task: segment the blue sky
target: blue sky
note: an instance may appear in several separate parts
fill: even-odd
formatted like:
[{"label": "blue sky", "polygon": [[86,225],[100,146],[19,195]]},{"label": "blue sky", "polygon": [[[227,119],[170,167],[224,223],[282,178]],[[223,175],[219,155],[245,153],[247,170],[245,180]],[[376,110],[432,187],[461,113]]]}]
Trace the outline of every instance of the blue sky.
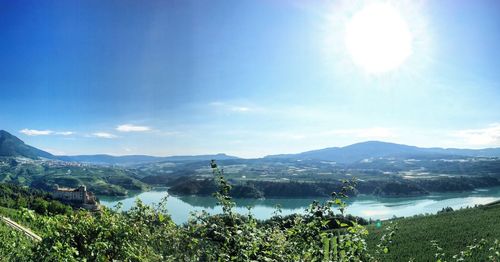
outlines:
[{"label": "blue sky", "polygon": [[18,136],[27,143],[56,154],[83,154],[106,153],[118,155],[133,154],[169,155],[218,153],[223,152],[244,157],[256,157],[268,154],[297,152],[370,140],[380,140],[420,146],[479,148],[500,146],[500,16],[500,5],[495,1],[382,1],[397,10],[411,34],[411,53],[395,70],[373,74],[354,62],[345,45],[346,26],[359,11],[378,1],[219,1],[1,1],[0,7],[0,127]]}]

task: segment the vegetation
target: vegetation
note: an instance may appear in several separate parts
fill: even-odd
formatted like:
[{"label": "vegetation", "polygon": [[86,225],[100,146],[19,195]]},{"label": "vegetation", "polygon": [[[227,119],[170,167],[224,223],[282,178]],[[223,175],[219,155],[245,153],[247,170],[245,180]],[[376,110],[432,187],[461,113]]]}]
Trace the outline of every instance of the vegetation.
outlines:
[{"label": "vegetation", "polygon": [[[500,186],[500,158],[455,157],[445,159],[421,157],[417,159],[397,158],[370,158],[362,161],[346,164],[325,161],[311,160],[276,159],[233,159],[221,161],[224,166],[225,176],[234,189],[231,193],[233,197],[242,198],[252,197],[256,198],[265,197],[323,197],[328,196],[330,192],[339,190],[343,180],[355,177],[359,178],[357,193],[366,194],[372,194],[390,197],[426,195],[435,192],[463,192],[481,188]],[[170,193],[178,195],[209,195],[217,190],[209,169],[205,167],[204,162],[194,162],[167,162],[151,163],[134,166],[137,176],[145,183],[155,186],[165,186],[170,187]]]},{"label": "vegetation", "polygon": [[70,214],[72,211],[71,207],[51,198],[49,194],[43,191],[19,186],[15,185],[2,183],[0,186],[0,207],[20,209],[25,208],[33,210],[37,213],[43,215]]},{"label": "vegetation", "polygon": [[[370,194],[387,197],[412,196],[417,196],[429,194],[431,192],[458,192],[470,190],[477,188],[500,185],[500,180],[494,177],[484,177],[460,177],[450,178],[446,177],[427,179],[412,180],[397,178],[390,178],[383,180],[371,180],[358,182],[357,189],[351,194]],[[336,180],[323,182],[317,181],[272,181],[250,180],[243,181],[231,180],[233,188],[230,195],[236,198],[288,197],[294,198],[309,197],[324,197],[329,196],[330,192],[339,191],[342,186],[341,180],[337,181]],[[170,185],[169,192],[175,195],[198,195],[205,196],[213,194],[217,189],[215,181],[211,178],[203,178],[190,176],[177,179],[168,183]]]},{"label": "vegetation", "polygon": [[0,222],[0,261],[28,261],[31,256],[32,258],[32,249],[34,245],[29,238],[24,235],[24,233],[17,231],[13,230],[2,222]]},{"label": "vegetation", "polygon": [[35,159],[39,157],[50,158],[55,157],[49,153],[25,144],[22,140],[3,130],[0,130],[0,156],[5,156],[9,157],[20,156]]},{"label": "vegetation", "polygon": [[[456,261],[461,256],[461,252],[467,250],[467,247],[478,245],[473,251],[473,257],[468,257],[463,261],[490,261],[489,255],[495,255],[495,253],[488,249],[495,245],[495,241],[500,238],[500,204],[495,205],[471,208],[453,211],[448,208],[436,215],[422,216],[417,216],[409,218],[397,219],[386,222],[389,225],[397,225],[398,231],[392,236],[392,246],[389,253],[377,256],[380,260],[395,261],[408,261],[412,258],[416,258],[419,261],[429,261],[436,260],[435,254],[439,252],[439,256],[442,261]],[[377,228],[374,224],[367,227],[370,232],[367,238],[367,242],[370,249],[375,248],[381,238],[387,231],[381,228]],[[495,261],[499,261],[500,256],[497,252]],[[434,245],[430,242],[433,241]]]},{"label": "vegetation", "polygon": [[[166,211],[166,200],[152,207],[139,202],[130,210],[121,213],[119,205],[116,210],[105,209],[97,213],[79,210],[65,214],[45,215],[25,208],[15,209],[0,209],[5,214],[27,226],[43,237],[41,242],[29,242],[24,236],[0,223],[0,260],[11,261],[220,261],[401,261],[411,258],[442,261],[450,259],[450,254],[457,254],[456,259],[465,258],[480,261],[484,258],[497,262],[500,247],[495,240],[499,235],[498,219],[500,210],[499,206],[482,207],[480,215],[474,216],[478,209],[445,212],[434,216],[395,220],[383,230],[373,225],[363,226],[366,222],[351,216],[344,215],[346,206],[344,200],[354,188],[355,182],[344,181],[340,191],[331,195],[331,199],[324,203],[314,202],[308,208],[306,214],[282,217],[278,208],[274,217],[266,221],[258,221],[251,214],[239,215],[234,210],[234,204],[229,193],[233,187],[226,181],[223,170],[219,170],[216,163],[212,161],[213,175],[218,189],[214,195],[222,207],[223,213],[209,216],[206,212],[196,213],[185,225],[175,225]],[[16,190],[23,192],[24,188],[7,186],[14,194]]]},{"label": "vegetation", "polygon": [[116,167],[110,167],[87,165],[48,160],[37,160],[8,157],[0,158],[0,182],[5,182],[15,184],[28,186],[49,191],[57,184],[62,187],[71,187],[75,188],[81,185],[86,185],[88,189],[96,194],[101,195],[123,196],[128,194],[128,190],[139,191],[149,190],[149,186],[135,178],[135,174],[132,170]]}]

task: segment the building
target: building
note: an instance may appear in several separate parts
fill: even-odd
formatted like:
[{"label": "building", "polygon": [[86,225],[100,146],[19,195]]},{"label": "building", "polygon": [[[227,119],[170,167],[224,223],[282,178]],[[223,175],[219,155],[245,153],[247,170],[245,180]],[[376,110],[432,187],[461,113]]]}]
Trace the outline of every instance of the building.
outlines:
[{"label": "building", "polygon": [[89,191],[88,192],[86,188],[83,184],[77,188],[61,188],[56,184],[52,193],[54,198],[65,202],[69,202],[77,204],[90,205],[96,205],[96,199],[93,193]]}]

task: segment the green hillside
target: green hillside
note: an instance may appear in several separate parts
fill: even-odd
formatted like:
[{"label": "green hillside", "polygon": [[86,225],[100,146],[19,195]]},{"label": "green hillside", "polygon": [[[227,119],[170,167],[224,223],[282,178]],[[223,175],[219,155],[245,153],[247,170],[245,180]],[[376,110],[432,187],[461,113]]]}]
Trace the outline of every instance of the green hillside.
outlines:
[{"label": "green hillside", "polygon": [[[397,219],[383,224],[388,225],[397,225],[398,229],[392,239],[393,243],[389,250],[389,253],[379,257],[383,261],[408,261],[412,258],[417,259],[414,261],[436,261],[435,254],[437,249],[432,246],[431,241],[435,240],[442,249],[446,261],[456,261],[451,257],[467,249],[465,247],[479,243],[480,239],[485,239],[488,243],[482,250],[478,250],[476,255],[472,258],[467,258],[466,261],[489,261],[487,255],[489,247],[494,243],[495,239],[500,240],[500,204],[495,205],[472,208],[449,212],[443,212],[436,215],[410,217],[412,218]],[[387,233],[384,227],[378,229],[374,225],[370,225],[368,229],[370,233],[367,238],[367,241],[370,249],[375,249],[383,234]]]},{"label": "green hillside", "polygon": [[99,195],[127,195],[128,191],[143,191],[149,189],[149,186],[134,178],[135,174],[133,171],[122,168],[75,164],[68,163],[57,161],[47,161],[12,158],[13,157],[0,157],[0,182],[18,184],[46,190],[51,190],[55,184],[64,187],[77,187],[80,185],[86,185],[89,190]]},{"label": "green hillside", "polygon": [[0,156],[20,156],[35,159],[42,157],[51,159],[55,157],[49,153],[25,144],[23,141],[7,132],[3,130],[0,130]]},{"label": "green hillside", "polygon": [[6,131],[0,129],[0,182],[4,182],[33,187],[46,190],[50,190],[56,184],[65,187],[77,187],[82,184],[87,186],[90,190],[97,194],[108,195],[126,195],[128,190],[141,191],[149,188],[147,185],[134,178],[134,173],[126,169],[110,167],[104,167],[65,162],[54,160],[56,157],[49,153],[25,144],[23,141]]}]

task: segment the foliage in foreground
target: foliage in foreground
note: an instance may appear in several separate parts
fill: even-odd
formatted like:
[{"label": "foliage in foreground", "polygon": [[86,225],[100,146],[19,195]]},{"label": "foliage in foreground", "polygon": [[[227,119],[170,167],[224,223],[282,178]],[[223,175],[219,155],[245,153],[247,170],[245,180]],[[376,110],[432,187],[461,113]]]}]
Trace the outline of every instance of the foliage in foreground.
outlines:
[{"label": "foliage in foreground", "polygon": [[[138,201],[135,207],[125,212],[114,211],[107,209],[95,214],[85,211],[77,211],[70,214],[50,216],[37,214],[27,209],[21,210],[22,220],[43,237],[42,242],[36,243],[29,242],[20,233],[9,230],[0,224],[0,250],[1,260],[10,261],[134,261],[377,261],[388,261],[393,246],[400,245],[394,230],[382,236],[379,244],[368,252],[366,240],[368,232],[365,227],[343,216],[346,205],[343,200],[354,185],[345,180],[343,189],[337,193],[333,193],[331,199],[325,203],[312,202],[305,215],[281,217],[278,209],[276,216],[264,223],[255,219],[250,212],[246,215],[240,215],[234,212],[234,204],[229,194],[231,187],[224,178],[223,171],[218,169],[216,162],[211,163],[218,186],[218,191],[215,195],[223,209],[222,214],[212,215],[202,212],[194,215],[186,224],[179,226],[172,221],[165,208],[165,200],[155,207],[147,206]],[[498,250],[498,246],[490,252],[493,256]],[[432,251],[433,254],[441,252]]]}]

